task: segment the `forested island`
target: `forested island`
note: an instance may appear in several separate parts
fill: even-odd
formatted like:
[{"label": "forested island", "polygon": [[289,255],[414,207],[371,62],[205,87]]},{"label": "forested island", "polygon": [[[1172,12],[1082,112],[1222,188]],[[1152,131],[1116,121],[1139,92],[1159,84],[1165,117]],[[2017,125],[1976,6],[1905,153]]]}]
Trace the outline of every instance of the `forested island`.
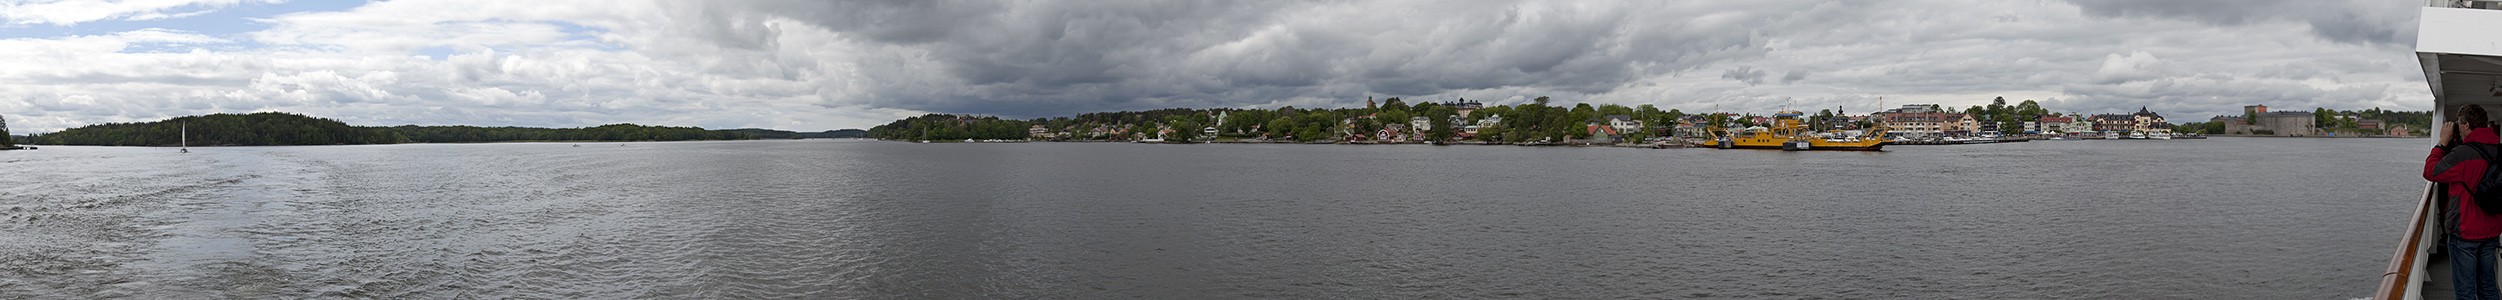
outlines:
[{"label": "forested island", "polygon": [[861,129],[846,129],[818,132],[798,132],[768,129],[748,128],[717,130],[750,135],[756,138],[767,139],[799,139],[822,138],[863,138],[867,137],[866,131]]},{"label": "forested island", "polygon": [[[1410,103],[1396,97],[1377,102],[1368,98],[1361,107],[1304,109],[1290,106],[1273,109],[1189,108],[1087,113],[1069,117],[1014,119],[975,115],[931,114],[901,119],[869,129],[868,137],[891,140],[940,142],[959,141],[1074,141],[1227,142],[1482,143],[1487,144],[1604,143],[1640,144],[1670,137],[1694,137],[1711,128],[1743,128],[1768,123],[1769,116],[1742,112],[1687,112],[1646,104],[1634,106],[1584,103],[1565,105],[1553,103],[1545,96],[1515,105],[1490,105],[1468,100]],[[1971,135],[2000,132],[2012,135],[2033,135],[2044,128],[2075,132],[2114,131],[2113,124],[2120,124],[2116,131],[2145,130],[2191,134],[2230,134],[2219,121],[2172,123],[2149,111],[2115,114],[2059,113],[2033,100],[2009,101],[2001,96],[1985,104],[1962,108],[1929,104],[1913,104],[1855,114],[1832,108],[1790,112],[1821,130],[1867,129],[1886,122],[1929,122],[1928,135]],[[2326,136],[2421,136],[2431,120],[2429,111],[2341,110],[2321,108],[2297,114]],[[2127,126],[2141,120],[2161,125]]]},{"label": "forested island", "polygon": [[151,122],[95,124],[52,133],[28,135],[21,143],[47,145],[141,146],[173,146],[183,143],[184,127],[188,127],[189,146],[341,145],[415,143],[465,143],[531,141],[658,141],[778,139],[843,136],[847,131],[832,131],[808,133],[763,129],[709,130],[703,128],[615,124],[578,128],[554,128],[404,125],[387,127],[353,126],[336,120],[279,112],[264,112],[247,114],[217,114],[179,117]]}]

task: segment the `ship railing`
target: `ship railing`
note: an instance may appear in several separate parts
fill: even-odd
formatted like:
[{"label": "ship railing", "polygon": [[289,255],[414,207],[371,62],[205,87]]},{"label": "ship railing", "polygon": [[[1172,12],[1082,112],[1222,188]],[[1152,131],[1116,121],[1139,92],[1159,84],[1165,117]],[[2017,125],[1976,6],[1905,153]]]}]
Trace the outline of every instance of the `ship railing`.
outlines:
[{"label": "ship railing", "polygon": [[2429,0],[2429,7],[2455,8],[2476,9],[2489,9],[2502,10],[2502,0]]},{"label": "ship railing", "polygon": [[2438,212],[2437,204],[2438,184],[2428,184],[2404,231],[2404,235],[2392,256],[2375,294],[2376,299],[2420,299],[2423,278],[2415,277],[2424,271],[2424,256],[2432,245],[2432,236],[2441,232],[2427,223],[2434,221],[2433,214]]}]

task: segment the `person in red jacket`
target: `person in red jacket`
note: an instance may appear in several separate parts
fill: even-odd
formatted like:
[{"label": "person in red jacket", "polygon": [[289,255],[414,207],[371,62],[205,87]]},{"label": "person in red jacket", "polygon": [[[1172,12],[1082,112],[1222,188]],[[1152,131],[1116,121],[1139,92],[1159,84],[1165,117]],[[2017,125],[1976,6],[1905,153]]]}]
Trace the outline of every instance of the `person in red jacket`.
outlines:
[{"label": "person in red jacket", "polygon": [[2497,135],[2484,110],[2475,105],[2467,105],[2457,110],[2452,122],[2446,122],[2439,127],[2440,140],[2427,159],[2424,176],[2427,180],[2447,186],[2442,219],[2448,232],[2446,240],[2453,272],[2452,276],[2457,299],[2502,300],[2502,292],[2498,292],[2495,271],[2497,234],[2502,232],[2502,221],[2474,203],[2470,192],[2484,177],[2489,164],[2484,153],[2502,149],[2493,145],[2502,142],[2502,137]]}]

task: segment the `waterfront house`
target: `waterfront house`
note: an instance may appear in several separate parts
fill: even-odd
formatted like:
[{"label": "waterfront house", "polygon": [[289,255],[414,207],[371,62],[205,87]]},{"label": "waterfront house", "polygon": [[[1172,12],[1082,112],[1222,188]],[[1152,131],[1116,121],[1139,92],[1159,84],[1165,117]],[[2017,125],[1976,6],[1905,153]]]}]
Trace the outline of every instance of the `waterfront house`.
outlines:
[{"label": "waterfront house", "polygon": [[1886,113],[1880,119],[1895,131],[1905,136],[1920,137],[1927,137],[1953,135],[1959,135],[1977,127],[1977,123],[1969,114],[1955,114],[1928,112],[1922,113]]},{"label": "waterfront house", "polygon": [[2067,116],[2045,116],[2037,118],[2036,122],[2040,124],[2039,133],[2064,133],[2077,131],[2072,125],[2075,124],[2076,118]]},{"label": "waterfront house", "polygon": [[1620,133],[1625,132],[1634,132],[1640,130],[1643,126],[1642,122],[1635,120],[1628,116],[1624,115],[1609,115],[1602,118],[1607,122],[1608,126],[1612,127],[1615,131]]},{"label": "waterfront house", "polygon": [[1956,121],[1950,125],[1954,126],[1947,128],[1946,133],[1953,135],[1970,135],[1972,131],[1979,128],[1979,124],[1973,116],[1968,114],[1951,114]]},{"label": "waterfront house", "polygon": [[1681,136],[1698,136],[1702,134],[1696,127],[1698,122],[1703,122],[1700,117],[1692,116],[1688,116],[1676,119],[1673,125],[1673,132]]},{"label": "waterfront house", "polygon": [[1621,133],[1616,127],[1607,124],[1596,122],[1590,122],[1585,128],[1590,138],[1587,142],[1601,144],[1612,144],[1619,140]]},{"label": "waterfront house", "polygon": [[2135,116],[2120,114],[2099,114],[2088,117],[2093,121],[2092,130],[2099,132],[2128,132],[2139,128]]},{"label": "waterfront house", "polygon": [[2160,115],[2150,111],[2146,107],[2141,106],[2141,110],[2131,115],[2132,121],[2132,132],[2138,132],[2161,133],[2170,131],[2169,123]]},{"label": "waterfront house", "polygon": [[1410,118],[1408,127],[1418,131],[1424,131],[1431,130],[1431,118],[1424,116],[1415,116]]},{"label": "waterfront house", "polygon": [[1052,136],[1048,128],[1042,125],[1033,125],[1028,128],[1029,138],[1032,139],[1046,139]]}]

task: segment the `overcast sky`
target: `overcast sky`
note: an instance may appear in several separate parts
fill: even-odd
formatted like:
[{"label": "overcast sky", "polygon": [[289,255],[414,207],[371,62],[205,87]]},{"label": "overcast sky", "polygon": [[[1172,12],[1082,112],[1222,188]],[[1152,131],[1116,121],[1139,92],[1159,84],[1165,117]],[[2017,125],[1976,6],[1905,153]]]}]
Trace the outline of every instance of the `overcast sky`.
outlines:
[{"label": "overcast sky", "polygon": [[876,126],[903,116],[935,112],[1030,118],[1153,108],[1361,107],[1366,96],[1440,102],[1464,98],[1508,105],[1543,95],[1564,103],[1656,104],[1666,109],[1768,112],[1784,106],[1843,109],[1854,114],[1907,103],[1983,104],[1993,97],[2039,100],[2055,112],[2110,113],[2149,107],[2177,121],[2201,120],[2251,104],[2298,108],[2428,110],[2430,96],[2411,52],[2419,1],[2360,0],[1872,1],[854,1],[414,0],[382,2],[257,0],[0,1],[0,114],[20,134],[98,123],[144,121],[184,115],[284,111],[337,119],[359,125],[463,125],[573,127],[625,122],[715,128],[761,127],[809,131]]}]

